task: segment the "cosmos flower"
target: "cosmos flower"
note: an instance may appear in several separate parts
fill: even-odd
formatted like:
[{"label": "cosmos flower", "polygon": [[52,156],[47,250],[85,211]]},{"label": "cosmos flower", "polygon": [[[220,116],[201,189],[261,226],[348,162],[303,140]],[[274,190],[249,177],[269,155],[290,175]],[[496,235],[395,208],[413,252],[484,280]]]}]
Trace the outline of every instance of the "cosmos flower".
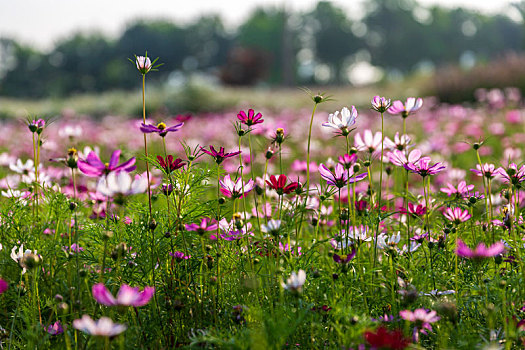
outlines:
[{"label": "cosmos flower", "polygon": [[400,114],[405,119],[409,114],[414,113],[419,110],[423,106],[423,102],[422,98],[408,97],[404,105],[402,101],[398,100],[393,102],[390,108],[388,108],[388,113],[396,115],[396,114]]},{"label": "cosmos flower", "polygon": [[346,106],[340,111],[342,112],[337,111],[332,114],[329,114],[328,118],[328,122],[323,123],[322,126],[329,127],[334,129],[343,136],[347,136],[351,131],[350,127],[354,125],[356,121],[358,114],[355,106],[351,106],[351,111]]},{"label": "cosmos flower", "polygon": [[161,156],[157,156],[157,160],[160,166],[169,174],[175,170],[181,168],[186,164],[181,160],[183,159],[178,158],[174,160],[172,155],[168,155],[164,158]]},{"label": "cosmos flower", "polygon": [[396,150],[387,153],[388,158],[391,163],[397,166],[401,166],[402,167],[408,163],[414,163],[421,159],[428,159],[429,162],[431,157],[421,157],[422,155],[421,151],[417,149],[412,150],[408,155],[408,158],[406,157],[405,152],[396,149]]},{"label": "cosmos flower", "polygon": [[382,133],[378,131],[373,135],[371,130],[368,129],[363,132],[363,136],[359,133],[355,134],[354,143],[355,147],[360,151],[368,151],[369,153],[373,153],[381,146],[382,140]]},{"label": "cosmos flower", "polygon": [[391,331],[381,325],[379,328],[374,331],[366,331],[364,334],[365,339],[370,346],[374,349],[383,349],[402,350],[408,347],[410,343],[410,338],[405,338],[402,331],[398,330]]},{"label": "cosmos flower", "polygon": [[332,257],[335,262],[340,264],[345,265],[356,256],[357,250],[352,245],[352,250],[350,254],[344,255],[339,255],[335,253],[334,253]]},{"label": "cosmos flower", "polygon": [[99,179],[97,186],[97,192],[101,193],[102,195],[111,197],[120,196],[126,196],[145,192],[147,188],[147,180],[144,178],[138,175],[132,180],[131,176],[127,172],[123,171],[118,173],[114,172],[109,173],[106,177]]},{"label": "cosmos flower", "polygon": [[413,163],[405,163],[404,168],[414,173],[418,173],[421,177],[425,177],[430,175],[434,175],[442,171],[446,168],[442,163],[438,162],[431,166],[430,163],[430,158],[424,157]]},{"label": "cosmos flower", "polygon": [[224,160],[235,156],[241,153],[241,151],[231,152],[229,153],[225,152],[224,148],[220,147],[219,151],[216,151],[214,147],[211,144],[208,151],[203,147],[200,148],[203,152],[211,156],[215,159],[216,164],[221,164]]},{"label": "cosmos flower", "polygon": [[218,224],[214,221],[206,217],[201,220],[200,224],[194,223],[190,224],[186,224],[186,230],[189,231],[196,231],[199,235],[203,235],[206,231],[213,231],[217,230],[217,228]]},{"label": "cosmos flower", "polygon": [[391,105],[391,100],[384,97],[376,96],[375,95],[371,101],[372,109],[380,113],[382,113],[386,111]]},{"label": "cosmos flower", "polygon": [[155,291],[156,290],[152,287],[145,286],[143,291],[139,291],[138,287],[133,288],[128,285],[124,284],[120,287],[117,298],[114,298],[110,291],[106,287],[103,283],[98,283],[92,286],[92,293],[95,300],[99,303],[108,306],[129,306],[138,307],[146,305],[149,302]]},{"label": "cosmos flower", "polygon": [[299,183],[297,182],[292,182],[288,185],[286,185],[287,181],[287,176],[283,174],[277,176],[277,178],[273,175],[270,176],[270,181],[266,180],[266,182],[270,187],[276,191],[278,195],[289,194],[294,191],[299,187]]},{"label": "cosmos flower", "polygon": [[61,321],[56,321],[56,322],[48,326],[46,330],[48,334],[53,335],[51,336],[62,334],[64,330],[60,322]]},{"label": "cosmos flower", "polygon": [[294,292],[300,293],[301,292],[306,279],[306,275],[305,271],[301,269],[301,271],[300,269],[296,275],[296,272],[292,272],[290,276],[287,280],[286,283],[282,282],[281,284],[284,289],[287,290]]},{"label": "cosmos flower", "polygon": [[338,161],[339,163],[343,165],[345,169],[349,169],[356,163],[357,159],[358,159],[357,154],[347,155],[349,154],[344,154],[343,156],[339,156]]},{"label": "cosmos flower", "polygon": [[453,208],[448,207],[443,214],[444,214],[445,218],[446,218],[451,221],[455,224],[457,225],[470,219],[471,215],[469,214],[468,210],[464,210],[458,207],[454,208]]},{"label": "cosmos flower", "polygon": [[262,224],[261,227],[261,231],[265,233],[269,234],[273,236],[277,236],[279,232],[281,225],[282,221],[281,220],[277,220],[271,219],[266,224]]},{"label": "cosmos flower", "polygon": [[[30,269],[40,262],[42,258],[37,252],[36,250],[32,251],[29,249],[24,250],[22,243],[19,247],[15,245],[12,249],[10,256],[22,269],[22,274],[25,274],[28,268]],[[18,247],[18,252],[17,250]]]},{"label": "cosmos flower", "polygon": [[468,247],[462,240],[458,239],[457,244],[456,254],[459,256],[472,259],[480,259],[494,257],[501,254],[505,251],[505,246],[503,242],[499,241],[489,247],[485,246],[485,244],[481,243],[473,250]]},{"label": "cosmos flower", "polygon": [[248,114],[243,110],[240,111],[237,115],[237,117],[241,122],[249,127],[264,122],[264,119],[260,119],[262,118],[262,114],[260,113],[255,114],[254,110],[249,108],[248,113]]},{"label": "cosmos flower", "polygon": [[484,163],[481,167],[478,163],[476,166],[476,169],[469,169],[478,176],[484,176],[489,179],[491,179],[495,176],[496,172],[496,170],[494,164]]},{"label": "cosmos flower", "polygon": [[254,182],[251,178],[247,183],[245,182],[243,187],[243,180],[240,176],[235,182],[231,180],[229,173],[223,179],[219,181],[221,187],[220,190],[222,194],[229,198],[234,199],[242,198],[248,193],[253,190],[255,186]]},{"label": "cosmos flower", "polygon": [[140,130],[144,133],[157,133],[159,136],[164,137],[170,132],[175,132],[179,130],[184,124],[185,123],[180,123],[170,127],[167,127],[165,123],[161,122],[156,125],[141,123]]},{"label": "cosmos flower", "polygon": [[384,142],[384,147],[388,149],[402,151],[406,149],[411,147],[411,138],[407,135],[405,134],[401,135],[397,131],[392,141],[389,137],[385,137]]},{"label": "cosmos flower", "polygon": [[401,207],[399,208],[399,212],[406,215],[409,214],[413,217],[420,217],[426,214],[427,208],[421,204],[419,204],[416,206],[413,204],[409,202],[408,205],[408,212],[405,207]]},{"label": "cosmos flower", "polygon": [[525,180],[525,165],[521,166],[519,169],[515,163],[511,163],[506,170],[502,167],[500,167],[493,172],[503,178],[503,182],[507,184],[510,183],[515,186],[519,185],[519,184]]},{"label": "cosmos flower", "polygon": [[346,184],[360,181],[367,177],[367,173],[363,173],[358,175],[354,175],[353,169],[346,170],[341,163],[337,163],[335,167],[335,173],[331,172],[324,164],[320,164],[319,169],[322,178],[327,181],[328,184],[340,188],[344,187]]},{"label": "cosmos flower", "polygon": [[121,171],[130,172],[136,169],[135,163],[136,161],[135,156],[126,161],[121,164],[118,164],[121,152],[121,150],[115,150],[112,154],[109,163],[103,163],[95,152],[91,151],[87,156],[86,160],[80,159],[78,161],[78,167],[80,171],[89,177],[99,177],[103,175],[107,175],[112,172],[117,172]]},{"label": "cosmos flower", "polygon": [[437,312],[433,310],[432,311],[428,311],[422,308],[420,308],[413,311],[407,310],[403,310],[399,313],[401,317],[405,320],[416,323],[416,327],[421,333],[426,334],[426,330],[432,331],[431,323],[434,323],[440,320],[440,316],[437,316]]},{"label": "cosmos flower", "polygon": [[136,56],[136,66],[140,73],[145,74],[149,72],[152,68],[152,63],[149,57],[141,56]]},{"label": "cosmos flower", "polygon": [[186,260],[191,258],[191,255],[186,256],[183,252],[179,251],[173,252],[175,253],[170,252],[169,255],[179,261]]},{"label": "cosmos flower", "polygon": [[108,317],[101,317],[99,320],[95,321],[88,315],[83,315],[81,319],[77,319],[73,321],[73,327],[81,331],[94,336],[111,337],[118,335],[126,330],[128,326],[124,325],[115,323]]},{"label": "cosmos flower", "polygon": [[441,188],[441,192],[446,193],[449,197],[453,195],[456,195],[457,197],[464,198],[464,197],[469,195],[470,191],[474,190],[474,185],[466,185],[466,181],[462,181],[458,184],[457,188],[452,185],[453,184],[447,183],[447,187]]},{"label": "cosmos flower", "polygon": [[8,282],[0,278],[0,294],[2,294],[7,290],[9,286]]}]

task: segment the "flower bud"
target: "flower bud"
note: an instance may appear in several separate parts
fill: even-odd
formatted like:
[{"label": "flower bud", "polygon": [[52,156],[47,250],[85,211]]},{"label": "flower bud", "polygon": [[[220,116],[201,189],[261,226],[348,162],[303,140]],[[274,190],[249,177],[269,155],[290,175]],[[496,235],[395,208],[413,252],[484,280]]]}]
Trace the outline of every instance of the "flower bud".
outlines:
[{"label": "flower bud", "polygon": [[478,144],[477,142],[472,145],[472,146],[474,150],[478,150],[481,146],[479,142]]},{"label": "flower bud", "polygon": [[71,201],[69,204],[69,207],[70,211],[75,211],[78,206],[76,202]]},{"label": "flower bud", "polygon": [[371,164],[370,160],[365,160],[363,163],[363,164],[365,167],[369,167]]},{"label": "flower bud", "polygon": [[149,223],[149,228],[152,232],[153,231],[156,229],[157,225],[157,223],[155,219],[151,219],[151,221]]},{"label": "flower bud", "polygon": [[274,154],[274,151],[270,148],[268,148],[266,152],[265,157],[268,161],[269,160],[273,157]]}]

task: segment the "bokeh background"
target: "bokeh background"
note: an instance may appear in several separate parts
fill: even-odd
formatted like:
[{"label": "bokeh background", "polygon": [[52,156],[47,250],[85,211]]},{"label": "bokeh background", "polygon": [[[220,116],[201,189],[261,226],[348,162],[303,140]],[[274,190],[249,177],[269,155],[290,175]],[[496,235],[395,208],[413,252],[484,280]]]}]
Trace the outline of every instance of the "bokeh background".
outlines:
[{"label": "bokeh background", "polygon": [[5,3],[0,14],[0,117],[35,113],[54,114],[69,108],[96,116],[109,113],[136,114],[140,109],[140,99],[135,99],[139,86],[139,74],[127,58],[146,53],[164,64],[158,71],[148,75],[150,112],[189,113],[223,110],[239,105],[263,105],[268,108],[299,107],[307,101],[298,86],[345,96],[350,104],[366,103],[372,94],[381,93],[398,98],[410,95],[436,96],[440,101],[454,103],[474,100],[477,88],[517,87],[525,91],[525,36],[524,30],[525,2],[457,0],[440,1],[422,0],[312,1],[194,1],[181,3],[177,1],[109,1],[29,0]]}]

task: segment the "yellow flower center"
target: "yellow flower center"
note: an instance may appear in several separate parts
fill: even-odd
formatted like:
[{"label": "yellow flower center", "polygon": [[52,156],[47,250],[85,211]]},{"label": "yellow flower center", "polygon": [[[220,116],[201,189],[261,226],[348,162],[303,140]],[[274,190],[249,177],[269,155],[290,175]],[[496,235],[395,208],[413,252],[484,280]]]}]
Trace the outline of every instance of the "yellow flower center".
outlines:
[{"label": "yellow flower center", "polygon": [[157,127],[158,129],[162,130],[166,129],[166,124],[162,122],[158,124]]}]

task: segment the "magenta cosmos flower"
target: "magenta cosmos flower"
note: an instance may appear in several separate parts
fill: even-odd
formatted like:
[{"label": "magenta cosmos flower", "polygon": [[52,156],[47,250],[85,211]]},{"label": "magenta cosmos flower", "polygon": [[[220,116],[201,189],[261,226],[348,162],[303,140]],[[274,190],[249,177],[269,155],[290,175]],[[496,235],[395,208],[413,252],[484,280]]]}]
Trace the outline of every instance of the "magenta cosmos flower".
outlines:
[{"label": "magenta cosmos flower", "polygon": [[502,177],[504,183],[510,183],[514,186],[518,185],[525,180],[525,165],[520,167],[519,170],[515,163],[511,163],[507,169],[500,167],[495,170],[495,175],[496,174]]},{"label": "magenta cosmos flower", "polygon": [[229,198],[235,199],[242,198],[254,188],[254,182],[251,178],[243,187],[243,180],[239,177],[235,182],[231,180],[229,173],[223,179],[219,181],[221,186],[220,192]]},{"label": "magenta cosmos flower", "polygon": [[405,320],[416,323],[416,327],[423,333],[426,334],[426,330],[432,331],[432,328],[430,324],[436,322],[440,320],[440,318],[435,310],[428,311],[422,308],[420,308],[413,311],[408,310],[404,310],[400,311],[400,316]]},{"label": "magenta cosmos flower", "polygon": [[469,214],[468,210],[464,210],[458,207],[454,208],[449,207],[445,210],[444,214],[445,218],[446,218],[451,221],[455,224],[457,225],[470,219],[471,215]]},{"label": "magenta cosmos flower", "polygon": [[121,164],[118,164],[121,152],[121,150],[115,150],[112,154],[109,163],[103,163],[94,151],[90,152],[85,160],[79,159],[78,164],[79,170],[87,176],[92,177],[97,177],[111,173],[109,172],[114,172],[123,171],[130,172],[136,169],[135,163],[136,161],[135,156],[126,161]]},{"label": "magenta cosmos flower", "polygon": [[324,164],[320,164],[319,169],[322,178],[326,180],[328,184],[340,188],[344,187],[348,183],[354,183],[366,178],[367,174],[363,173],[358,175],[354,175],[353,169],[345,169],[341,163],[337,163],[335,167],[335,173],[331,172]]},{"label": "magenta cosmos flower", "polygon": [[388,111],[391,114],[400,114],[405,119],[409,114],[417,111],[421,108],[423,104],[423,100],[420,98],[408,97],[405,104],[399,100],[394,101]]},{"label": "magenta cosmos flower", "polygon": [[164,137],[170,132],[175,132],[179,130],[184,124],[185,123],[180,123],[170,127],[167,127],[165,123],[161,122],[156,125],[141,123],[140,130],[144,133],[158,133],[160,137]]},{"label": "magenta cosmos flower", "polygon": [[418,174],[423,177],[429,176],[430,175],[434,175],[442,171],[446,168],[442,163],[438,162],[431,166],[429,157],[423,157],[414,163],[408,163],[404,165],[405,169]]},{"label": "magenta cosmos flower", "polygon": [[92,293],[95,300],[99,303],[108,306],[128,306],[139,307],[147,304],[153,295],[155,290],[154,287],[150,287],[146,286],[143,291],[139,291],[139,287],[131,287],[125,284],[121,286],[116,299],[112,295],[103,283],[97,283],[92,288]]},{"label": "magenta cosmos flower", "polygon": [[382,113],[386,111],[391,105],[391,100],[384,97],[376,96],[375,95],[371,101],[372,109],[380,113]]},{"label": "magenta cosmos flower", "polygon": [[237,117],[241,122],[249,127],[264,122],[264,119],[262,119],[262,114],[260,113],[255,114],[254,110],[249,108],[248,113],[248,114],[243,110],[240,111],[237,115]]},{"label": "magenta cosmos flower", "polygon": [[227,153],[223,147],[220,147],[219,151],[216,151],[214,147],[211,144],[208,151],[203,147],[201,147],[201,150],[205,153],[213,157],[218,165],[222,163],[225,159],[233,157],[240,154],[241,152],[242,151],[231,152]]},{"label": "magenta cosmos flower", "polygon": [[127,326],[125,325],[114,323],[110,318],[106,317],[101,317],[99,320],[95,321],[88,315],[83,315],[81,319],[77,319],[73,321],[73,327],[77,329],[90,335],[106,337],[113,337],[123,332],[127,329]]},{"label": "magenta cosmos flower", "polygon": [[172,155],[168,155],[165,159],[161,156],[157,156],[157,160],[160,166],[169,174],[175,170],[176,170],[184,166],[186,164],[181,160],[183,159],[178,158],[174,160]]},{"label": "magenta cosmos flower", "polygon": [[447,187],[441,188],[440,191],[447,194],[450,198],[450,196],[455,195],[460,198],[464,198],[469,195],[472,190],[474,189],[474,185],[466,185],[466,181],[462,181],[458,184],[457,188],[452,185],[453,184],[447,183]]},{"label": "magenta cosmos flower", "polygon": [[9,286],[8,282],[4,281],[6,280],[0,279],[0,294],[2,294],[7,290]]},{"label": "magenta cosmos flower", "polygon": [[485,258],[494,257],[501,254],[505,251],[505,247],[503,242],[499,241],[489,247],[485,246],[485,244],[481,243],[473,250],[468,247],[464,242],[458,239],[457,244],[456,254],[459,256],[472,259],[481,259]]}]

